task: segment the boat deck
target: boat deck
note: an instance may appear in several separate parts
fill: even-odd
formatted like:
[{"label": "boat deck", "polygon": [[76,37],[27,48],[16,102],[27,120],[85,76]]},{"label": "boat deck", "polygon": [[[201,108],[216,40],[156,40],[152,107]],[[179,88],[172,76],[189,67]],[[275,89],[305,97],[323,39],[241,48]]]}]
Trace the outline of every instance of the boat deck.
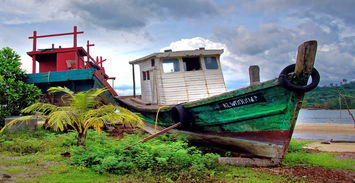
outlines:
[{"label": "boat deck", "polygon": [[146,111],[155,111],[159,109],[160,108],[168,108],[172,106],[173,105],[161,105],[153,104],[149,102],[143,100],[139,98],[129,97],[115,97],[116,99],[125,104],[135,108],[139,110]]}]

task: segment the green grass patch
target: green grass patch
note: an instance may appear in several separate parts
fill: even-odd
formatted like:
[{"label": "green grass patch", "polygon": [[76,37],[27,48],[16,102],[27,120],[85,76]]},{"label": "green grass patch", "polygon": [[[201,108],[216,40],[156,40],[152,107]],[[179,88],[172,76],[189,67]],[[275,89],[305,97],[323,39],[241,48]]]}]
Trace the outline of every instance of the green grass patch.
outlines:
[{"label": "green grass patch", "polygon": [[303,148],[304,146],[312,141],[291,140],[290,146],[289,147],[289,151],[282,163],[285,165],[289,166],[293,166],[301,164],[307,164],[313,166],[318,166],[333,169],[355,170],[355,160],[351,159],[343,159],[345,160],[338,159],[332,156],[334,153],[321,152],[317,153],[312,153],[306,152]]},{"label": "green grass patch", "polygon": [[313,142],[314,141],[306,140],[301,140],[291,139],[288,149],[289,154],[290,153],[295,152],[305,152],[303,148],[308,144]]},{"label": "green grass patch", "polygon": [[291,152],[293,153],[288,153],[286,157],[283,161],[283,164],[289,166],[294,166],[300,164],[306,164],[314,166],[318,166],[333,169],[338,169],[351,170],[355,171],[355,160],[351,159],[345,159],[343,160],[332,157],[333,153],[324,153],[326,152],[319,153],[315,153],[295,152]]}]

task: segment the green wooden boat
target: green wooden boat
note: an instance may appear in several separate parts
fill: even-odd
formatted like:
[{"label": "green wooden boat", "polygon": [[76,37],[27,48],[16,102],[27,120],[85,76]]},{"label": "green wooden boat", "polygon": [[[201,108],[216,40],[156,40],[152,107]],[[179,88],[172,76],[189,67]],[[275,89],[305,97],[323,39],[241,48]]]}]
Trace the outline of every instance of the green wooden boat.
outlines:
[{"label": "green wooden boat", "polygon": [[[254,81],[251,86],[227,92],[196,100],[176,104],[172,104],[156,101],[157,102],[144,100],[144,82],[148,77],[153,78],[164,78],[164,74],[156,77],[157,73],[153,70],[149,73],[143,69],[142,84],[142,97],[119,97],[117,98],[121,105],[135,111],[140,113],[146,122],[146,130],[153,133],[181,121],[181,125],[172,131],[188,134],[190,140],[241,152],[250,153],[255,156],[275,159],[279,159],[283,158],[287,150],[294,129],[298,114],[302,104],[304,93],[316,87],[319,82],[319,74],[313,67],[316,50],[316,41],[309,41],[300,45],[296,64],[286,67],[281,73],[279,78],[260,83]],[[158,65],[160,61],[163,68],[165,63],[171,63],[172,57],[177,57],[184,62],[185,56],[180,56],[188,53],[188,60],[194,60],[190,57],[198,57],[201,62],[205,60],[204,66],[198,71],[190,71],[197,75],[197,72],[202,71],[209,67],[207,61],[214,54],[218,62],[219,56],[215,51],[199,50],[193,52],[175,53],[176,52],[153,54],[147,57],[130,62],[132,64],[138,64],[147,65],[145,61],[155,62],[150,65]],[[307,81],[310,76],[312,77],[312,83],[307,85]],[[159,89],[158,93],[166,92],[163,87]],[[159,86],[169,86],[162,81]],[[149,96],[152,99],[165,97],[159,97]],[[185,64],[185,72],[189,66]],[[208,79],[206,79],[207,86],[209,84]],[[174,70],[180,70],[173,66]],[[194,88],[199,87],[195,83]],[[154,92],[154,86],[150,88]],[[180,71],[179,75],[185,73]],[[177,89],[175,93],[180,93]]]}]

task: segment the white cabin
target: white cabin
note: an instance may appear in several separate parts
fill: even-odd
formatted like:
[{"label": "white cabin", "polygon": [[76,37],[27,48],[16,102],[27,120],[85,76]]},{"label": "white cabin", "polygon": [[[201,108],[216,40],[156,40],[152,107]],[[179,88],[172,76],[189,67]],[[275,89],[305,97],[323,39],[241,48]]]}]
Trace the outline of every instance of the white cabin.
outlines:
[{"label": "white cabin", "polygon": [[185,51],[176,51],[166,50],[160,53],[154,53],[130,62],[129,63],[133,65],[135,64],[139,65],[140,71],[141,90],[142,100],[154,104],[167,105],[193,101],[219,94],[226,92],[226,87],[221,69],[220,56],[223,52],[223,49],[219,50],[205,50],[203,47],[197,50]]}]

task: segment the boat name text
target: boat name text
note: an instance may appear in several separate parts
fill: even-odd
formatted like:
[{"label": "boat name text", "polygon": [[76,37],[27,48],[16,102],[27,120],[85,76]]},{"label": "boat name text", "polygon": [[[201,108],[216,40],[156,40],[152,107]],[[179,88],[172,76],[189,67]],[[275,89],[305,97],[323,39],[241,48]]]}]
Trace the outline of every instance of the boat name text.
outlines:
[{"label": "boat name text", "polygon": [[241,106],[246,105],[262,102],[266,102],[265,98],[264,97],[261,93],[257,93],[257,94],[250,95],[239,98],[237,98],[226,101],[219,103],[218,104],[220,110],[232,108]]}]

